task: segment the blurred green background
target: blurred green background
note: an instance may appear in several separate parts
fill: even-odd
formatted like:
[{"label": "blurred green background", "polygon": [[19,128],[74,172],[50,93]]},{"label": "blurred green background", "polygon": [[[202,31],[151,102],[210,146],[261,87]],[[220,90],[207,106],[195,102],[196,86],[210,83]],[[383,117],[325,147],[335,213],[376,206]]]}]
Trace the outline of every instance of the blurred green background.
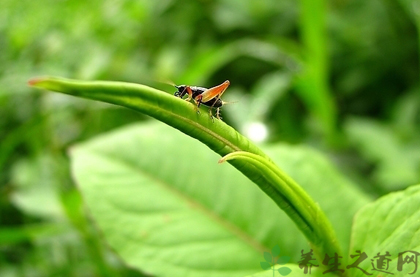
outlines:
[{"label": "blurred green background", "polygon": [[331,1],[311,0],[215,0],[105,1],[1,0],[0,8],[0,276],[143,276],[127,267],[98,238],[96,230],[85,214],[81,197],[71,180],[66,150],[70,145],[132,122],[151,120],[133,111],[109,105],[31,89],[26,84],[31,77],[50,75],[87,80],[101,79],[144,83],[174,93],[174,88],[161,81],[210,87],[229,79],[232,85],[224,95],[224,101],[237,101],[223,108],[224,121],[255,140],[271,143],[280,141],[295,144],[309,144],[329,155],[336,165],[365,191],[375,197],[418,183],[420,179],[420,109],[419,67],[420,2],[413,0],[335,0]]}]

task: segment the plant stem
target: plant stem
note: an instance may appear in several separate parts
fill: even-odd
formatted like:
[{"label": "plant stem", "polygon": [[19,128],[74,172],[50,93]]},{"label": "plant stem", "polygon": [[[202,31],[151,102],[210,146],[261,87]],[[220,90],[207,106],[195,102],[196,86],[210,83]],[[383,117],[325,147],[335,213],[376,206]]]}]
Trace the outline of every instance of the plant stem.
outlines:
[{"label": "plant stem", "polygon": [[219,162],[223,162],[228,160],[237,159],[243,160],[255,166],[264,178],[269,187],[261,187],[276,203],[279,207],[283,209],[296,224],[312,245],[315,254],[319,260],[323,260],[325,254],[331,255],[336,253],[342,256],[340,247],[334,231],[329,221],[321,209],[301,187],[297,183],[271,162],[260,156],[246,152],[240,151],[229,154],[222,158]]}]

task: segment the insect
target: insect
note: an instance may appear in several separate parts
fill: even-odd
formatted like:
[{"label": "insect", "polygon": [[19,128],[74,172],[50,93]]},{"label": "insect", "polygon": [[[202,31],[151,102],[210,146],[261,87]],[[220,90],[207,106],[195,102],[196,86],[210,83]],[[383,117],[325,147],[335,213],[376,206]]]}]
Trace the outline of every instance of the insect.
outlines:
[{"label": "insect", "polygon": [[209,89],[201,87],[195,86],[182,85],[176,86],[177,90],[174,95],[181,98],[188,94],[188,97],[184,100],[189,101],[193,99],[197,106],[197,112],[199,113],[198,109],[201,104],[210,107],[209,113],[213,120],[212,108],[216,108],[216,117],[221,120],[220,113],[220,109],[226,102],[222,101],[221,98],[222,95],[230,84],[228,80],[217,86],[213,87]]}]

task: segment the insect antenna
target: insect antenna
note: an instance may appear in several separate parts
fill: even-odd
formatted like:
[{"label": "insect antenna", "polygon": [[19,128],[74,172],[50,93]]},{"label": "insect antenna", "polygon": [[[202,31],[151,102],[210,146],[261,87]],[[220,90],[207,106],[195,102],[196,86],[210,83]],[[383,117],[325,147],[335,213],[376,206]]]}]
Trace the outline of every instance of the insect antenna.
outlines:
[{"label": "insect antenna", "polygon": [[240,101],[223,101],[222,99],[222,104],[224,105],[228,104],[227,105],[238,103]]},{"label": "insect antenna", "polygon": [[176,83],[174,82],[170,79],[163,78],[159,78],[154,81],[158,82],[159,82],[159,83],[168,85],[176,87]]}]

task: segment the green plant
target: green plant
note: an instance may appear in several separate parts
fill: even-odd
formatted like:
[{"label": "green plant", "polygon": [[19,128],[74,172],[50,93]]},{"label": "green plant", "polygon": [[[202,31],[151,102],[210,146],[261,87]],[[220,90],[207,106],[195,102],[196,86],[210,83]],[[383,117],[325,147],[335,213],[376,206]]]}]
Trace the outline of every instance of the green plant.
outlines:
[{"label": "green plant", "polygon": [[[257,269],[252,266],[245,268],[253,258],[258,266],[258,253],[265,250],[269,243],[279,244],[282,249],[287,249],[287,233],[293,230],[286,224],[279,224],[285,231],[284,235],[258,235],[258,227],[266,232],[281,231],[258,224],[258,216],[269,216],[273,221],[284,220],[263,197],[264,209],[255,202],[256,192],[250,187],[244,187],[245,180],[241,179],[234,184],[220,183],[227,180],[233,182],[238,176],[219,168],[213,172],[206,155],[194,142],[160,125],[150,124],[146,126],[134,126],[78,146],[71,150],[73,175],[95,220],[109,243],[129,265],[159,275],[181,276],[185,274],[225,276],[251,273]],[[295,177],[305,190],[278,168],[268,156],[226,124],[217,120],[213,122],[206,113],[198,115],[191,104],[163,92],[141,85],[112,82],[86,82],[56,78],[33,79],[30,84],[34,86],[86,98],[104,101],[137,110],[154,117],[200,141],[220,155],[256,184],[289,216],[310,243],[319,262],[318,274],[332,266],[326,257],[340,257],[350,264],[350,259],[342,253],[353,253],[358,250],[369,251],[373,254],[380,251],[400,251],[402,246],[411,248],[406,250],[419,251],[420,239],[415,238],[410,245],[404,238],[404,232],[395,232],[395,227],[402,221],[410,232],[417,232],[417,218],[410,217],[406,205],[415,211],[418,205],[419,187],[415,186],[404,192],[395,193],[363,208],[355,219],[350,247],[349,238],[351,220],[356,210],[367,203],[368,198],[355,189],[317,154],[306,148],[276,147],[264,150],[279,164]],[[385,245],[374,244],[375,239],[366,238],[367,233],[362,227],[383,223],[381,233],[376,236],[391,242]],[[372,219],[370,215],[389,213],[391,220],[383,222],[381,217]],[[405,199],[402,209],[391,210],[395,202]],[[312,173],[304,166],[309,163],[317,163],[317,167]],[[306,191],[316,191],[312,195],[319,203],[315,203]],[[182,177],[194,176],[196,184]],[[299,242],[293,246],[295,251],[303,245]],[[301,159],[299,164],[291,165],[291,161]],[[254,213],[243,213],[243,209],[251,209]],[[355,268],[354,276],[363,273]],[[297,263],[297,253],[291,255]],[[368,271],[369,264],[361,266]],[[403,273],[411,270],[405,267]]]},{"label": "green plant", "polygon": [[[0,198],[0,276],[144,276],[138,269],[148,271],[149,262],[129,267],[119,257],[123,240],[136,234],[136,229],[112,243],[114,252],[108,246],[110,240],[101,238],[102,228],[95,228],[103,215],[100,209],[91,221],[82,205],[90,205],[85,196],[85,186],[76,187],[70,173],[69,146],[88,151],[84,146],[102,142],[103,148],[116,148],[115,159],[122,161],[134,154],[145,163],[134,163],[133,168],[168,188],[161,194],[185,195],[183,204],[195,203],[202,208],[199,219],[225,224],[217,225],[233,238],[248,238],[241,244],[231,244],[250,251],[230,251],[232,260],[226,259],[228,246],[217,247],[228,268],[240,275],[239,269],[258,272],[262,253],[277,245],[292,259],[287,266],[295,273],[304,271],[296,263],[301,260],[300,253],[309,253],[309,247],[302,234],[276,205],[256,186],[227,163],[218,166],[218,156],[195,140],[169,127],[160,126],[158,121],[148,122],[149,116],[118,106],[35,90],[24,84],[29,77],[41,74],[69,76],[84,80],[116,80],[146,84],[165,90],[169,88],[152,80],[170,79],[176,83],[210,86],[228,79],[233,83],[223,100],[238,102],[223,109],[224,122],[251,138],[249,125],[265,126],[268,134],[261,149],[305,190],[319,204],[335,230],[343,252],[342,266],[355,261],[349,255],[351,227],[355,212],[371,201],[394,191],[403,190],[420,180],[420,132],[419,53],[420,23],[418,0],[377,1],[235,0],[198,1],[174,0],[152,1],[110,1],[2,0],[0,13]],[[96,205],[107,205],[125,221],[111,222],[110,226],[127,224],[131,209],[118,208],[103,197],[105,189],[98,185]],[[178,267],[194,268],[192,252],[176,247]],[[202,256],[201,268],[215,271],[220,259]],[[168,265],[175,264],[169,251],[159,251]],[[148,162],[159,170],[163,164],[170,175],[163,179],[161,171],[149,169]],[[111,134],[97,136],[134,122],[138,124]],[[360,265],[367,269],[374,254],[368,252],[369,258]],[[82,166],[101,175],[94,167],[81,161]],[[350,274],[359,270],[351,267],[345,271]],[[124,136],[135,136],[137,140],[125,140]],[[395,272],[398,258],[391,262]],[[135,249],[146,250],[140,242]],[[151,150],[165,147],[165,151],[155,152]],[[132,225],[151,226],[134,221]],[[126,133],[112,140],[113,134]],[[150,255],[145,255],[141,260],[149,261]],[[125,198],[139,198],[128,193]],[[110,189],[109,196],[117,193]],[[381,245],[383,238],[374,243]],[[189,191],[193,187],[201,191]]]}]

